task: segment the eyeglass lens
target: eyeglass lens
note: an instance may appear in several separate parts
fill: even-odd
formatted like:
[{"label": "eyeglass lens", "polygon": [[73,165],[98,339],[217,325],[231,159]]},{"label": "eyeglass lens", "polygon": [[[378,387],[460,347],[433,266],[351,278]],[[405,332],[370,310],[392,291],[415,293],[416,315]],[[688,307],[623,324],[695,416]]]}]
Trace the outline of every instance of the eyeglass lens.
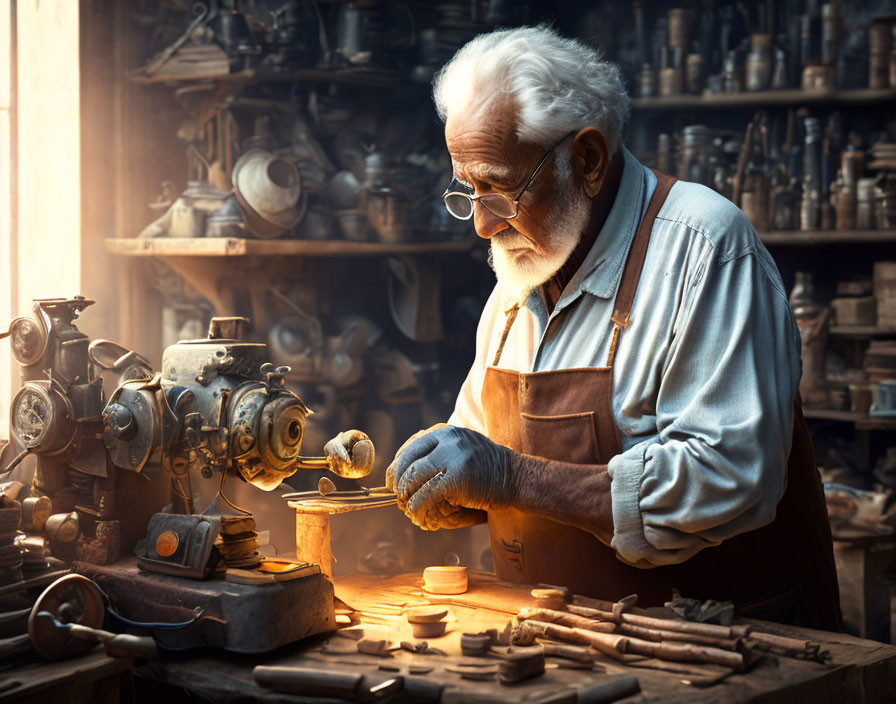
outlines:
[{"label": "eyeglass lens", "polygon": [[[501,218],[513,218],[516,214],[516,208],[514,203],[502,195],[493,194],[481,196],[478,200],[481,205],[485,207],[494,215]],[[474,204],[472,199],[462,194],[449,194],[443,199],[450,214],[459,219],[469,219],[473,213]]]},{"label": "eyeglass lens", "polygon": [[444,197],[445,204],[450,214],[459,219],[467,219],[472,215],[473,203],[468,197],[460,194],[450,194]]}]

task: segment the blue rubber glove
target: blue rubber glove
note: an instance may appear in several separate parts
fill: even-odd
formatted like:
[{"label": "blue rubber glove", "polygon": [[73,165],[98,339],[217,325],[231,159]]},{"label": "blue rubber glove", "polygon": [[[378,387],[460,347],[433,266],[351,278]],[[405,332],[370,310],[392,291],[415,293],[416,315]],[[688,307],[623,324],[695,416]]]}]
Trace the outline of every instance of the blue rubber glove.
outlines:
[{"label": "blue rubber glove", "polygon": [[510,470],[512,453],[509,448],[496,444],[480,433],[459,427],[444,426],[427,433],[407,444],[397,456],[387,471],[386,485],[395,491],[399,505],[417,525],[429,529],[469,524],[466,520],[471,518],[468,512],[452,510],[461,508],[479,510],[504,506],[511,503],[515,494]]}]

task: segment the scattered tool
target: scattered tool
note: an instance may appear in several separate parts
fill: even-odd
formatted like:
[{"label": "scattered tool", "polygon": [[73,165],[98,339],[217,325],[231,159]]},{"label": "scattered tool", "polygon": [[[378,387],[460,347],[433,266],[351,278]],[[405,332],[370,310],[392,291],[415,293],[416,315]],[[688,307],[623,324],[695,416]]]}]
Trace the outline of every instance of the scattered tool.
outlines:
[{"label": "scattered tool", "polygon": [[417,654],[428,655],[438,655],[445,656],[448,654],[443,650],[429,646],[428,642],[424,641],[417,642],[405,641],[400,642],[400,649]]},{"label": "scattered tool", "polygon": [[636,694],[640,691],[640,685],[637,677],[630,675],[621,675],[614,678],[610,681],[586,687],[578,691],[576,700],[577,704],[609,704],[623,698]]},{"label": "scattered tool", "polygon": [[743,654],[709,646],[675,642],[653,642],[618,634],[602,633],[580,628],[572,628],[552,623],[529,620],[530,625],[541,631],[540,636],[573,643],[590,645],[601,652],[616,659],[623,660],[625,654],[636,654],[666,660],[686,662],[700,662],[717,664],[729,667],[739,671],[743,670],[745,663]]},{"label": "scattered tool", "polygon": [[260,686],[277,692],[317,696],[327,696],[360,701],[382,701],[401,691],[409,701],[438,702],[444,686],[424,677],[407,676],[367,675],[355,672],[295,666],[256,666],[253,671],[253,677]]},{"label": "scattered tool", "polygon": [[35,650],[45,658],[53,660],[82,654],[94,648],[97,643],[102,643],[107,653],[111,656],[152,658],[156,657],[156,646],[153,638],[113,633],[101,629],[105,610],[100,589],[90,580],[78,574],[69,574],[57,580],[44,590],[33,606],[28,621],[28,632]]}]

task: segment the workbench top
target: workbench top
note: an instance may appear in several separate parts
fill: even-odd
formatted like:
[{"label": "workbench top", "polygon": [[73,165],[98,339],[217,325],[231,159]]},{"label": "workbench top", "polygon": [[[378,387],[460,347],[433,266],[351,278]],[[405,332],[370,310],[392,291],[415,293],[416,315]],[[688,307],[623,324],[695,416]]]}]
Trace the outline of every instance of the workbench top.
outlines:
[{"label": "workbench top", "polygon": [[351,613],[366,639],[413,640],[401,609],[421,603],[444,603],[449,609],[447,634],[428,642],[448,655],[426,655],[397,650],[382,658],[356,652],[356,641],[342,633],[316,637],[263,656],[251,656],[205,651],[163,654],[161,661],[140,666],[135,673],[218,702],[332,702],[341,700],[279,694],[257,687],[251,676],[255,665],[301,665],[323,670],[366,673],[375,678],[407,674],[410,667],[431,670],[422,676],[445,685],[440,702],[551,702],[574,701],[574,691],[588,684],[598,684],[620,674],[633,674],[639,678],[642,692],[621,702],[665,702],[695,704],[714,702],[841,702],[882,703],[896,701],[896,647],[849,636],[749,620],[756,630],[819,643],[832,657],[828,664],[782,657],[764,657],[745,674],[734,674],[708,687],[693,686],[725,671],[715,666],[672,663],[634,656],[624,664],[597,654],[595,670],[568,669],[551,662],[545,675],[507,687],[494,681],[468,681],[444,668],[464,662],[459,648],[460,633],[502,628],[520,608],[531,604],[528,587],[503,583],[484,573],[471,573],[471,587],[465,595],[441,597],[424,594],[420,574],[394,576],[356,575],[336,579],[337,613]]}]

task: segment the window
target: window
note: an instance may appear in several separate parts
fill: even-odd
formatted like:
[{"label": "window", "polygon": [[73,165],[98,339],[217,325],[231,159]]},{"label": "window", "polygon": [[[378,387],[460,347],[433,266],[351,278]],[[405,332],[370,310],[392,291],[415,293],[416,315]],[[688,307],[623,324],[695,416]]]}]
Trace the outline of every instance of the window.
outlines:
[{"label": "window", "polygon": [[[15,282],[13,266],[14,256],[12,233],[13,220],[12,203],[12,136],[13,84],[12,80],[13,50],[11,25],[12,17],[11,0],[0,0],[0,326],[5,332],[5,325],[15,315],[14,292]],[[13,369],[9,347],[5,340],[0,343],[0,440],[8,436],[8,409],[12,394],[12,383],[17,377]]]}]

